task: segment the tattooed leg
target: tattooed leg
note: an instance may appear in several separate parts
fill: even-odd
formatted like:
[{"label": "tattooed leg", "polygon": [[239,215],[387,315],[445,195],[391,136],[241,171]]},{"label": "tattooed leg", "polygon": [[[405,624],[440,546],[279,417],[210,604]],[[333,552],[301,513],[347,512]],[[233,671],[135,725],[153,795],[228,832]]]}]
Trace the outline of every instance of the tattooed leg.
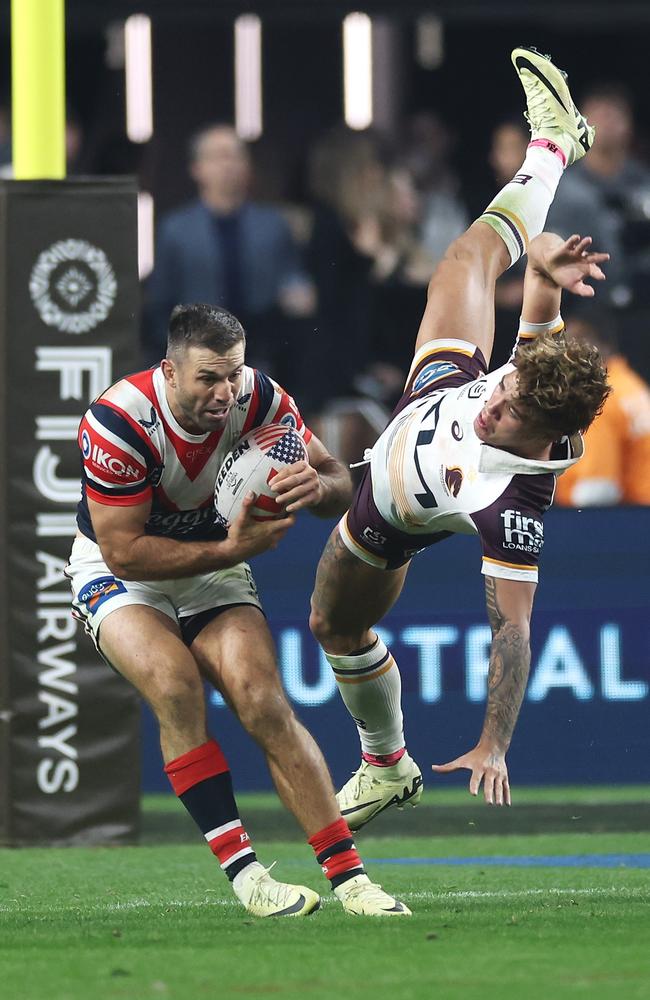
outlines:
[{"label": "tattooed leg", "polygon": [[367,565],[347,550],[335,528],[326,546],[317,571],[310,621],[312,632],[320,643],[333,670],[341,696],[358,729],[364,760],[376,766],[391,767],[403,758],[407,764],[411,758],[406,758],[401,705],[401,680],[398,667],[390,652],[371,627],[392,607],[401,590],[408,567],[386,571]]},{"label": "tattooed leg", "polygon": [[311,606],[310,626],[314,635],[326,651],[333,654],[345,655],[371,644],[377,638],[371,628],[392,608],[400,593],[407,573],[408,565],[396,570],[385,571],[366,564],[352,554],[342,542],[337,528],[335,527],[327,543],[318,566]]}]

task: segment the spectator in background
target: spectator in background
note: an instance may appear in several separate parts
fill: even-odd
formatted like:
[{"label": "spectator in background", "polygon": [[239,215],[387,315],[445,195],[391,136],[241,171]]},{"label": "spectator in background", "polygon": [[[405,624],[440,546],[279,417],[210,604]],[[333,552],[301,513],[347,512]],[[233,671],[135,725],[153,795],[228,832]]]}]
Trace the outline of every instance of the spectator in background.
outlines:
[{"label": "spectator in background", "polygon": [[[356,132],[337,126],[320,138],[311,149],[309,160],[309,188],[314,201],[313,225],[307,253],[308,267],[316,285],[318,305],[314,333],[305,348],[319,377],[313,386],[312,401],[316,410],[333,396],[345,396],[354,391],[352,379],[366,366],[370,348],[370,318],[372,287],[372,271],[379,239],[377,222],[386,189],[386,171],[383,152],[375,135],[370,132]],[[333,363],[333,359],[342,357],[345,353],[345,370]]]},{"label": "spectator in background", "polygon": [[65,137],[67,176],[81,175],[86,172],[85,155],[85,135],[83,125],[77,114],[69,108],[66,117]]},{"label": "spectator in background", "polygon": [[[419,319],[434,258],[420,240],[417,226],[421,215],[421,199],[405,166],[391,166],[378,138],[371,132],[356,133],[339,127],[323,137],[311,152],[311,189],[317,200],[308,261],[318,289],[318,347],[324,363],[319,366],[321,398],[361,393],[388,405],[400,396],[411,358],[400,332]],[[345,353],[347,376],[331,364],[331,357]]]},{"label": "spectator in background", "polygon": [[[82,156],[84,152],[84,131],[82,123],[75,111],[68,106],[66,113],[65,137],[66,170],[68,177],[91,171],[85,170],[82,161]],[[9,105],[0,104],[0,177],[13,178],[11,111]]]},{"label": "spectator in background", "polygon": [[467,229],[470,220],[467,209],[460,197],[460,183],[450,164],[450,159],[455,142],[454,137],[441,117],[433,112],[427,111],[415,114],[408,120],[401,146],[400,163],[410,174],[420,197],[420,215],[419,234],[423,245],[429,254],[434,266],[442,259],[449,245]]},{"label": "spectator in background", "polygon": [[299,252],[288,225],[281,213],[271,206],[254,202],[249,197],[251,166],[247,148],[230,125],[214,124],[203,129],[190,140],[190,173],[197,186],[198,198],[163,217],[159,227],[154,270],[145,289],[143,348],[146,362],[153,365],[165,352],[168,317],[175,303],[205,302],[223,307],[240,317],[244,328],[251,333],[252,365],[268,369],[275,378],[284,379],[283,355],[287,356],[285,318],[309,314],[314,305],[312,285],[302,269]]},{"label": "spectator in background", "polygon": [[601,307],[595,309],[584,306],[567,322],[567,335],[593,344],[598,348],[607,367],[609,381],[613,390],[602,411],[585,435],[585,454],[581,460],[558,479],[555,502],[561,505],[577,507],[634,504],[650,505],[650,389],[619,352],[613,318]]},{"label": "spectator in background", "polygon": [[650,189],[650,169],[633,157],[634,121],[631,100],[625,88],[617,84],[600,84],[591,88],[584,97],[581,105],[587,118],[596,128],[596,138],[590,154],[575,172],[575,176],[584,184],[594,191],[617,217],[626,256],[625,269],[631,280],[634,299],[645,304],[650,303]]},{"label": "spectator in background", "polygon": [[4,103],[0,103],[0,168],[11,164],[12,155],[11,148],[11,115],[9,105]]},{"label": "spectator in background", "polygon": [[[615,294],[620,287],[622,267],[618,220],[607,207],[600,193],[580,177],[579,168],[575,171],[565,171],[548,214],[546,227],[566,239],[574,233],[589,233],[597,250],[607,249],[610,254],[606,295]],[[496,333],[491,367],[497,367],[507,361],[511,348],[513,332],[517,325],[523,298],[523,281],[525,266],[521,260],[498,280],[496,288]],[[530,136],[525,120],[519,117],[504,120],[493,130],[488,160],[498,188],[504,186],[516,173],[524,159]],[[587,160],[594,154],[592,149]]]},{"label": "spectator in background", "polygon": [[430,250],[420,239],[421,198],[408,171],[401,166],[387,172],[381,210],[373,219],[366,220],[366,247],[374,261],[371,273],[370,327],[369,354],[365,366],[355,380],[356,388],[392,409],[401,395],[411,361],[409,348],[401,332],[419,325],[429,279],[436,260]]}]

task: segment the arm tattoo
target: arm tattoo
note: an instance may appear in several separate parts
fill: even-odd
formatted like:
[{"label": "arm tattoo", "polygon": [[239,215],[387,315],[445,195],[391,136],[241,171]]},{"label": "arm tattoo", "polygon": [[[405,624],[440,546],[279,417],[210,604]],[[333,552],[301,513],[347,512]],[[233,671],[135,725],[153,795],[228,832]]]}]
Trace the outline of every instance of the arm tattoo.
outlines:
[{"label": "arm tattoo", "polygon": [[530,665],[530,647],[528,639],[518,625],[504,618],[497,603],[495,582],[493,578],[486,577],[486,595],[488,615],[493,635],[488,676],[488,697],[482,739],[496,744],[504,751],[508,748],[523,699]]},{"label": "arm tattoo", "polygon": [[489,621],[492,631],[493,637],[503,624],[503,619],[497,605],[496,592],[496,585],[494,577],[486,576],[485,581],[486,601]]}]

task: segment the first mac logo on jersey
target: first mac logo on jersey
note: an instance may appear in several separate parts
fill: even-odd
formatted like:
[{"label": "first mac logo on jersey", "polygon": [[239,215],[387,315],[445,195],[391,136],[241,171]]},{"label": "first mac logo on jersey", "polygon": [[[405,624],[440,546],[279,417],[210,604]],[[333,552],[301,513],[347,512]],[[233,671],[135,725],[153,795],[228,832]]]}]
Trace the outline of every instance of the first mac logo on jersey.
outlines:
[{"label": "first mac logo on jersey", "polygon": [[543,545],[543,525],[542,521],[526,515],[519,511],[513,509],[509,509],[500,514],[504,524],[504,536],[503,549],[514,550],[538,555]]}]

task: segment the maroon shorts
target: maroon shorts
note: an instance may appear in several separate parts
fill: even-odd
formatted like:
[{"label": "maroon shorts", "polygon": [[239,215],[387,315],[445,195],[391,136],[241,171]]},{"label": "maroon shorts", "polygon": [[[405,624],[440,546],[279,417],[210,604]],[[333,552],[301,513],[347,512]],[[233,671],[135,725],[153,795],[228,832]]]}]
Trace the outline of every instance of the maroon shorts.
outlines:
[{"label": "maroon shorts", "polygon": [[452,532],[444,531],[428,534],[410,534],[400,531],[386,522],[378,510],[373,500],[370,468],[367,468],[356,494],[350,509],[339,524],[339,531],[346,546],[358,557],[376,567],[388,570],[396,569],[406,564],[418,552],[450,536]]}]

